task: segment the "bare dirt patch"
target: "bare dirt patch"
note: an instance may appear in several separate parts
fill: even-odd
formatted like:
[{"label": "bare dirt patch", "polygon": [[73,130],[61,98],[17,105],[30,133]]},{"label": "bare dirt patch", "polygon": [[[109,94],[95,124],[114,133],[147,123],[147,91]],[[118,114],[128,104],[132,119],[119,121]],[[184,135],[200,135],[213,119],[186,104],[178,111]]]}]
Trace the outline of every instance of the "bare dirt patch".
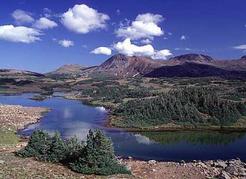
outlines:
[{"label": "bare dirt patch", "polygon": [[44,113],[48,111],[48,109],[40,107],[25,107],[18,105],[0,105],[0,127],[10,127],[15,129],[19,129],[24,127],[24,126],[28,124],[37,122],[42,116]]}]

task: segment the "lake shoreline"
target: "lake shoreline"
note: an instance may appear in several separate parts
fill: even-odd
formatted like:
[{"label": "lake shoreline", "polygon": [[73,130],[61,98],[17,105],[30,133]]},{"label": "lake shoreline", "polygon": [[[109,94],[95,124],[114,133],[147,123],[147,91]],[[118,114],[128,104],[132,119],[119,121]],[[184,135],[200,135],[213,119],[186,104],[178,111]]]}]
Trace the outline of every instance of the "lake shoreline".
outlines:
[{"label": "lake shoreline", "polygon": [[[86,105],[94,107],[102,107],[107,111],[108,115],[108,116],[104,123],[104,127],[110,128],[113,129],[123,130],[127,132],[172,132],[191,131],[191,132],[195,131],[200,132],[200,131],[204,131],[227,132],[246,132],[246,127],[234,126],[227,126],[223,127],[219,126],[201,126],[197,127],[191,126],[185,126],[169,123],[171,124],[166,124],[159,127],[155,126],[143,128],[137,128],[120,126],[113,124],[114,120],[118,120],[120,117],[112,114],[112,107],[106,105],[94,103],[83,98],[80,98],[76,96],[69,94],[66,95],[64,92],[64,95],[58,96],[53,96],[52,94],[52,97],[60,97],[68,100],[72,100],[79,101]],[[18,95],[21,93],[14,93],[10,95]],[[31,99],[31,100],[38,101],[40,101],[32,98]],[[3,95],[9,96],[9,94],[0,94]],[[29,124],[34,124],[37,122],[35,122]],[[24,94],[26,93],[22,93],[20,94]]]},{"label": "lake shoreline", "polygon": [[5,127],[11,126],[11,128],[13,128],[18,131],[23,129],[28,125],[38,123],[41,118],[48,112],[51,111],[47,108],[41,107],[25,107],[21,105],[12,105],[0,104],[0,113],[1,125],[2,125]]},{"label": "lake shoreline", "polygon": [[[27,128],[25,127],[31,124],[38,123],[41,118],[49,111],[49,109],[42,107],[25,107],[21,105],[11,105],[1,104],[0,107],[0,130],[1,136],[5,139],[2,139],[2,143],[0,143],[0,151],[11,150],[16,150],[26,145],[26,142],[23,137],[18,135],[18,131]],[[9,137],[12,136],[11,138]]]},{"label": "lake shoreline", "polygon": [[115,126],[111,124],[109,123],[111,122],[107,123],[106,127],[120,129],[129,132],[187,132],[204,132],[210,131],[221,132],[227,133],[225,132],[246,132],[246,128],[245,127],[239,128],[241,127],[222,127],[224,128],[216,127],[199,127],[195,128],[191,126],[192,127],[181,127],[183,126],[177,127],[165,127],[147,128],[127,128]]},{"label": "lake shoreline", "polygon": [[232,126],[220,127],[222,126],[201,126],[197,127],[191,126],[183,126],[175,124],[170,124],[172,125],[167,124],[166,126],[156,127],[136,128],[132,128],[120,126],[115,125],[113,122],[114,120],[118,120],[119,117],[112,114],[112,108],[106,105],[100,104],[96,104],[86,100],[79,98],[75,96],[68,95],[64,95],[63,98],[67,99],[72,100],[82,101],[82,103],[90,106],[99,107],[104,107],[108,113],[108,116],[106,120],[105,121],[105,127],[113,129],[117,129],[126,131],[127,132],[174,132],[179,131],[177,132],[186,131],[196,131],[198,132],[203,131],[207,131],[226,132],[246,132],[246,127]]},{"label": "lake shoreline", "polygon": [[[134,177],[146,178],[155,177],[162,177],[165,171],[165,176],[170,177],[179,177],[181,176],[191,178],[204,178],[218,176],[222,175],[235,176],[244,176],[246,170],[243,170],[243,166],[246,166],[245,164],[239,160],[233,160],[233,162],[230,160],[221,161],[223,160],[205,161],[201,161],[183,162],[185,161],[175,162],[159,161],[151,160],[147,161],[141,160],[135,160],[134,158],[128,157],[127,159],[123,159],[119,158],[119,162],[126,165],[132,172]],[[18,168],[23,166],[23,161],[28,161],[37,165],[41,165],[45,170],[51,167],[49,163],[38,162],[33,159],[22,159],[17,157],[13,155],[13,151],[14,152],[25,146],[27,140],[21,142],[19,141],[17,145],[9,149],[1,151],[0,159],[1,163],[5,163],[7,167],[3,170],[6,171],[11,167],[14,168]],[[31,107],[25,107],[18,105],[6,105],[5,111],[15,111],[15,115],[24,114],[25,118],[20,118],[23,119],[16,122],[19,122],[18,127],[15,127],[15,129],[19,129],[24,127],[28,124],[38,122],[44,113],[42,112],[47,112],[47,108]],[[238,167],[234,170],[242,170],[244,171],[235,175],[225,171],[228,166],[229,168],[232,162],[234,167]],[[69,174],[80,177],[85,175],[70,172],[69,168],[64,168],[65,175]],[[61,166],[52,163],[52,167],[56,168]],[[17,165],[12,163],[10,162],[17,161],[21,163]],[[36,115],[33,115],[34,111],[37,111]],[[13,160],[7,160],[9,159],[5,157],[9,157]],[[10,120],[9,125],[13,125]],[[127,176],[125,178],[131,178],[133,177]],[[3,121],[2,119],[0,114],[0,120]],[[12,115],[14,112],[9,113]],[[20,111],[24,109],[24,112]],[[36,168],[34,172],[37,170]],[[15,109],[18,108],[18,110]]]}]

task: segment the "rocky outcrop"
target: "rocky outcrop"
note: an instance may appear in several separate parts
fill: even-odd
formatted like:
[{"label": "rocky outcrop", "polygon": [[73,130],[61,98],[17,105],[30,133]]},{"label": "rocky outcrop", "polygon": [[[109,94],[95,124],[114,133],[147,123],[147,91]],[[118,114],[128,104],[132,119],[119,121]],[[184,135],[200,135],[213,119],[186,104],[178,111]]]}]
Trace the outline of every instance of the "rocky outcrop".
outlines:
[{"label": "rocky outcrop", "polygon": [[125,160],[121,159],[119,161],[127,166],[128,170],[129,168],[135,176],[142,176],[139,178],[200,178],[209,178],[232,179],[246,179],[246,164],[239,159],[227,160],[220,160],[198,161],[195,160],[191,162],[179,161],[181,162],[159,162],[154,160],[144,161],[135,160],[131,158]]}]

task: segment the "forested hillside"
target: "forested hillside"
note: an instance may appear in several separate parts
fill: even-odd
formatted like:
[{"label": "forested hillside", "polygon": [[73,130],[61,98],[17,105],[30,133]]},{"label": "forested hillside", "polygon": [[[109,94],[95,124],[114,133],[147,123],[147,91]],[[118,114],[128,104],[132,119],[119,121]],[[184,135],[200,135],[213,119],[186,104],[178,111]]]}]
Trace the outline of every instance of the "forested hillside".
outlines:
[{"label": "forested hillside", "polygon": [[184,125],[191,125],[195,127],[203,125],[214,125],[222,127],[225,126],[230,125],[238,121],[241,117],[246,115],[246,106],[245,102],[238,102],[226,99],[219,97],[218,93],[212,88],[200,87],[187,87],[185,88],[171,91],[154,98],[146,99],[132,100],[122,104],[114,111],[114,115],[119,116],[123,116],[121,120],[117,120],[116,125],[127,127],[140,128],[142,127],[157,126],[169,123],[172,123]]}]

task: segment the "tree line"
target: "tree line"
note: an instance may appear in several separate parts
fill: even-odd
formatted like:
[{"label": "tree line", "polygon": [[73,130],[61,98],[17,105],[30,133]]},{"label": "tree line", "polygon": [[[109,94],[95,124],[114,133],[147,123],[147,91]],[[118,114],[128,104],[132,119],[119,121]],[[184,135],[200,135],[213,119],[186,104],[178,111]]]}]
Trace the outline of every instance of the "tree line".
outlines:
[{"label": "tree line", "polygon": [[155,95],[151,91],[145,88],[143,88],[137,87],[132,89],[127,86],[120,85],[122,86],[104,86],[89,88],[82,89],[80,90],[80,94],[83,96],[89,96],[96,100],[108,101],[112,101],[115,103],[121,103],[123,98],[142,98]]}]

